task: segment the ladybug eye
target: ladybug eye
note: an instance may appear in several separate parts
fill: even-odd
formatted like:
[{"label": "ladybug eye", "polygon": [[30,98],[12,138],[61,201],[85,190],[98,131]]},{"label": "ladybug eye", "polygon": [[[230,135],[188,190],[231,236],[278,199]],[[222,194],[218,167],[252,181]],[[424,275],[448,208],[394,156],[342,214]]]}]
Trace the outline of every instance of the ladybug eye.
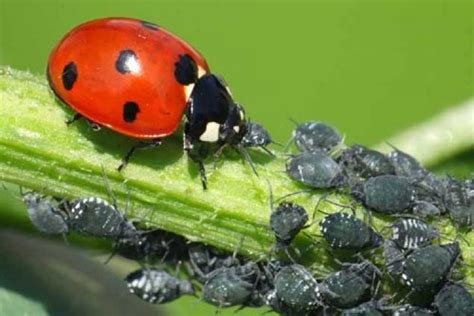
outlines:
[{"label": "ladybug eye", "polygon": [[134,51],[133,50],[127,49],[128,50],[123,50],[121,51],[117,60],[115,64],[116,70],[122,74],[132,73],[136,74],[140,72],[141,68],[141,66],[137,57]]}]

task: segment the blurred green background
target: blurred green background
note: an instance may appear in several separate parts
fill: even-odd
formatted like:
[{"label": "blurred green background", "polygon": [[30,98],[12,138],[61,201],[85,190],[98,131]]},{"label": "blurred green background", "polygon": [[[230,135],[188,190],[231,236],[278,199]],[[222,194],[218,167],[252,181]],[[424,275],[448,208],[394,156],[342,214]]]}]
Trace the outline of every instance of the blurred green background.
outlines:
[{"label": "blurred green background", "polygon": [[[206,57],[213,71],[223,75],[230,85],[237,100],[244,104],[250,117],[262,123],[270,130],[277,141],[286,142],[293,126],[289,118],[301,121],[313,119],[325,121],[337,127],[345,134],[348,143],[355,142],[370,145],[381,141],[401,130],[471,97],[474,91],[473,68],[473,22],[474,2],[450,0],[412,1],[234,1],[160,1],[86,0],[78,1],[0,0],[0,63],[43,74],[50,49],[71,28],[84,21],[107,16],[127,16],[147,20],[161,25],[188,41]],[[214,309],[201,304],[193,305],[194,298],[166,306],[170,315],[206,315],[214,313]],[[241,315],[254,315],[262,312],[246,311]]]}]

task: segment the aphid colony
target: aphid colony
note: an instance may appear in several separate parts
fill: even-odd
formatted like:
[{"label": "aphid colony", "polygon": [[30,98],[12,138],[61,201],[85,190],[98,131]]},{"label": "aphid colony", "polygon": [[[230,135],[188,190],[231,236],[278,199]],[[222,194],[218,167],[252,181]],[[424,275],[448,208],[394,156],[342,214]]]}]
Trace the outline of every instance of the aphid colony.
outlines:
[{"label": "aphid colony", "polygon": [[[338,212],[327,214],[317,223],[311,217],[305,208],[286,199],[275,206],[271,193],[269,226],[275,237],[274,247],[264,260],[256,261],[233,254],[224,253],[210,246],[188,242],[181,237],[158,229],[145,230],[128,220],[125,214],[119,211],[116,204],[92,197],[68,201],[44,197],[36,193],[23,194],[32,223],[42,232],[50,234],[67,234],[72,232],[83,235],[110,239],[113,243],[114,252],[144,263],[146,267],[128,274],[126,280],[129,290],[140,298],[151,303],[166,303],[185,295],[196,295],[199,289],[203,300],[220,308],[235,306],[246,307],[265,307],[284,315],[474,315],[474,298],[462,283],[455,281],[453,276],[462,260],[461,248],[458,241],[440,242],[441,234],[426,218],[435,218],[447,213],[458,226],[471,230],[474,225],[474,186],[472,180],[462,181],[450,177],[440,178],[426,170],[413,157],[395,148],[388,156],[356,144],[345,148],[342,137],[336,129],[320,122],[309,122],[297,126],[292,139],[301,153],[290,157],[285,169],[291,178],[314,189],[334,188],[340,192],[348,192],[369,210],[394,217],[392,224],[379,232],[367,222],[356,216],[355,207],[341,205]],[[290,249],[295,238],[303,229],[318,224],[322,241],[315,240],[314,247],[324,247],[340,266],[335,272],[325,275],[316,275],[300,262],[303,256],[290,254]],[[251,124],[243,140],[266,149],[271,137],[259,124]],[[388,278],[400,285],[401,291],[390,296],[382,294],[382,282]],[[185,268],[179,276],[168,271],[163,264],[175,266],[179,263]],[[374,262],[383,262],[380,268],[367,258],[374,257]],[[428,296],[428,299],[418,300],[419,295]]]}]

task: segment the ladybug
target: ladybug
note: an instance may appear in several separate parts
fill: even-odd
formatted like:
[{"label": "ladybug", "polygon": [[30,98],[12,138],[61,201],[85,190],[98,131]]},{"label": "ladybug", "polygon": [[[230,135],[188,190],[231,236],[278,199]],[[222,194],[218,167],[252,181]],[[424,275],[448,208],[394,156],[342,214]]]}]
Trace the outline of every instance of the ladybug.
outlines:
[{"label": "ladybug", "polygon": [[185,117],[184,136],[184,148],[190,158],[198,164],[204,189],[206,188],[206,178],[203,160],[209,155],[211,146],[218,147],[217,154],[228,144],[244,151],[242,140],[246,133],[247,123],[243,107],[235,102],[224,80],[211,73],[205,58],[185,41],[161,27],[152,23],[130,18],[104,18],[87,22],[76,27],[67,34],[52,51],[49,57],[47,72],[48,81],[53,91],[58,98],[78,113],[67,124],[84,117],[95,126],[109,128],[117,132],[141,140],[124,155],[119,171],[124,167],[136,149],[155,147],[161,144],[161,139],[177,131],[183,117]]}]

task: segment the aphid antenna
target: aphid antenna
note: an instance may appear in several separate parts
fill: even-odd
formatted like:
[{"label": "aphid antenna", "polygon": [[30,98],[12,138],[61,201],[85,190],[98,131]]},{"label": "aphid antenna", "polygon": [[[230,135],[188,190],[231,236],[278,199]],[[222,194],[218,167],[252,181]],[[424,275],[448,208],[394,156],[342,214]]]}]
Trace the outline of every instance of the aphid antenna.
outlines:
[{"label": "aphid antenna", "polygon": [[307,193],[311,193],[315,192],[315,189],[304,189],[306,190],[301,190],[286,194],[282,196],[275,200],[275,202],[279,202],[289,197],[296,195]]},{"label": "aphid antenna", "polygon": [[250,166],[254,174],[258,177],[259,177],[259,175],[256,169],[256,167],[250,155],[246,149],[242,146],[240,146],[240,145],[236,147],[238,151],[239,151]]},{"label": "aphid antenna", "polygon": [[101,164],[101,170],[104,182],[106,187],[107,193],[111,199],[112,200],[112,204],[115,209],[118,210],[117,203],[117,199],[112,189],[108,178],[106,173],[104,165]]},{"label": "aphid antenna", "polygon": [[[262,146],[257,146],[259,147],[268,154],[273,157],[276,157],[276,155],[265,146],[261,145]],[[271,142],[275,144],[277,143]]]}]

